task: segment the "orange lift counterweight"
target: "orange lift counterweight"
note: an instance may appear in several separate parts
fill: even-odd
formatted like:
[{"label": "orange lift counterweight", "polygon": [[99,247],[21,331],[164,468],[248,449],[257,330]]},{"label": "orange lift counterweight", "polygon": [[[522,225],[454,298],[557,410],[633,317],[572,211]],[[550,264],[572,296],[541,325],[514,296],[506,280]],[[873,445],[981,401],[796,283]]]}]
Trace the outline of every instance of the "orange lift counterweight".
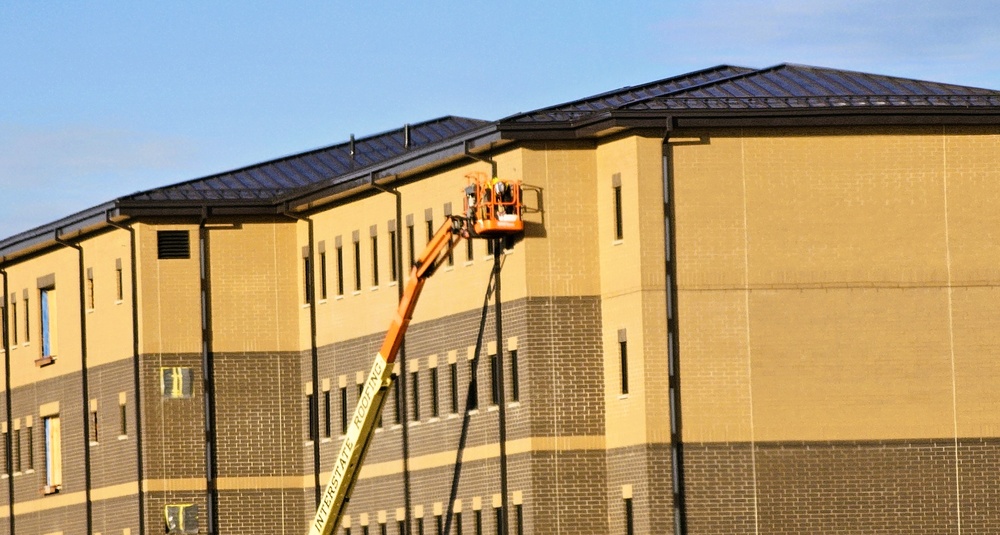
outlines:
[{"label": "orange lift counterweight", "polygon": [[[310,526],[309,535],[330,535],[336,527],[345,510],[369,445],[388,390],[392,382],[393,365],[423,286],[426,281],[446,259],[461,239],[469,239],[474,236],[497,237],[516,233],[523,229],[519,200],[520,184],[502,181],[503,187],[496,187],[497,179],[487,181],[482,173],[469,174],[470,186],[466,191],[466,214],[472,217],[447,216],[446,220],[433,236],[412,266],[408,280],[379,352],[365,381],[341,448],[336,459],[329,482],[321,498],[316,514]],[[503,188],[511,190],[508,194]]]}]

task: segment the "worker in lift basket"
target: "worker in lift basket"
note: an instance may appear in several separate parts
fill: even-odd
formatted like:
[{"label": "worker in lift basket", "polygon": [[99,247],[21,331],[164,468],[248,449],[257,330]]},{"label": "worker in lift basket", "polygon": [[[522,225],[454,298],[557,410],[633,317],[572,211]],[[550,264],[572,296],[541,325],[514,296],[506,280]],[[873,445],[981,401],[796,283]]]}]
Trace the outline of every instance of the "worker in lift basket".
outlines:
[{"label": "worker in lift basket", "polygon": [[512,202],[512,193],[510,185],[497,177],[493,177],[491,181],[491,188],[497,201],[498,211],[498,216],[503,216],[506,212],[506,205]]}]

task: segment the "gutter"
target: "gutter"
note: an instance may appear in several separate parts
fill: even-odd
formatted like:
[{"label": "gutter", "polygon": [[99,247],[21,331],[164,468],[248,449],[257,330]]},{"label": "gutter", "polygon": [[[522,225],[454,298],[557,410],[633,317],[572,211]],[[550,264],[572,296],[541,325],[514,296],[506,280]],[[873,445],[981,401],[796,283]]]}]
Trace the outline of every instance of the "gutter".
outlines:
[{"label": "gutter", "polygon": [[132,227],[123,225],[112,220],[111,215],[112,211],[108,210],[106,214],[106,223],[111,226],[128,232],[130,236],[130,272],[131,282],[130,286],[131,298],[133,381],[135,397],[134,404],[135,409],[136,459],[138,490],[137,499],[138,503],[139,535],[145,535],[145,492],[142,484],[144,477],[142,438],[141,383],[139,341],[139,326],[137,296],[137,251],[135,231]]},{"label": "gutter", "polygon": [[77,250],[78,256],[78,291],[80,322],[81,377],[83,428],[85,494],[85,521],[87,533],[93,533],[93,506],[91,497],[92,477],[90,442],[90,424],[89,385],[87,355],[87,328],[85,298],[85,272],[84,253],[81,245],[69,242],[61,238],[61,229],[56,229],[53,236],[54,241],[60,245]]},{"label": "gutter", "polygon": [[0,320],[0,331],[3,337],[2,345],[4,353],[5,387],[5,413],[7,433],[6,431],[3,447],[5,452],[4,472],[7,476],[9,533],[15,533],[14,494],[14,479],[12,473],[12,416],[11,365],[10,359],[9,330],[8,319],[9,315],[8,306],[6,301],[8,294],[8,275],[6,269],[6,256],[0,262],[0,276],[2,276],[2,302],[6,305],[0,309],[4,315]]}]

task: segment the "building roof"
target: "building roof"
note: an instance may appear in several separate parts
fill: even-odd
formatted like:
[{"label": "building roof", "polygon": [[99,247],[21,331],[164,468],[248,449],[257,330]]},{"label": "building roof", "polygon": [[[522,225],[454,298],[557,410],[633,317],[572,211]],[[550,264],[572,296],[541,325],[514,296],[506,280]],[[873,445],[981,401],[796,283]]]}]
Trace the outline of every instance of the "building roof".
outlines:
[{"label": "building roof", "polygon": [[122,198],[123,203],[136,204],[146,201],[213,201],[220,200],[272,202],[288,193],[331,180],[357,170],[369,168],[411,151],[430,146],[489,124],[488,121],[461,117],[447,116],[346,142],[172,185],[140,192]]},{"label": "building roof", "polygon": [[56,242],[56,237],[67,239],[131,217],[189,215],[193,213],[276,214],[307,210],[330,200],[367,191],[384,181],[454,162],[469,155],[519,140],[588,138],[614,134],[629,128],[652,128],[662,132],[684,127],[804,124],[1000,124],[1000,91],[794,64],[783,64],[763,69],[722,65],[515,115],[494,122],[449,116],[229,171],[128,195],[0,241],[0,264]]}]

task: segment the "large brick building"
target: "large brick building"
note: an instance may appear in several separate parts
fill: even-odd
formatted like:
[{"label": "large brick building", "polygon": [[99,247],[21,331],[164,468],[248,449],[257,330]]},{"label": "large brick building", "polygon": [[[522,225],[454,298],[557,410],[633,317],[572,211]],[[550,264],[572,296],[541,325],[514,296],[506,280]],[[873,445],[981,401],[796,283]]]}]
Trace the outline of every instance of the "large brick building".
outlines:
[{"label": "large brick building", "polygon": [[[507,513],[511,533],[991,533],[1000,522],[1000,315],[1000,92],[811,67],[782,65],[762,70],[720,66],[492,122],[448,117],[253,166],[123,197],[0,241],[4,371],[1,533],[137,535],[165,532],[165,506],[187,504],[200,533],[304,533],[332,466],[344,425],[397,300],[404,269],[448,213],[460,211],[466,173],[491,170],[524,183],[525,233],[503,254],[501,336],[490,302],[481,352],[474,351],[493,257],[485,240],[463,245],[427,285],[406,339],[404,365],[339,534],[434,534],[446,523],[467,533],[495,533],[498,515]],[[451,492],[473,361],[479,362],[477,391],[454,500]],[[505,391],[493,388],[502,368]]]}]

